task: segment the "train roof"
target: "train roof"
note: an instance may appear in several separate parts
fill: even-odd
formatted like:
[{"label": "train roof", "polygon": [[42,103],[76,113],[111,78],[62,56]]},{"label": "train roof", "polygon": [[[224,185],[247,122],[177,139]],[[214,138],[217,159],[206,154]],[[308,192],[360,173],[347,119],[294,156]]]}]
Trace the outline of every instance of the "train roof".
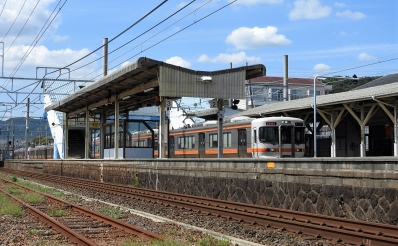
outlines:
[{"label": "train roof", "polygon": [[301,121],[303,120],[298,118],[292,117],[288,117],[282,116],[278,117],[275,116],[273,117],[258,118],[254,120],[253,119],[252,123],[264,122],[275,121],[285,120],[292,121],[297,121],[297,120]]}]

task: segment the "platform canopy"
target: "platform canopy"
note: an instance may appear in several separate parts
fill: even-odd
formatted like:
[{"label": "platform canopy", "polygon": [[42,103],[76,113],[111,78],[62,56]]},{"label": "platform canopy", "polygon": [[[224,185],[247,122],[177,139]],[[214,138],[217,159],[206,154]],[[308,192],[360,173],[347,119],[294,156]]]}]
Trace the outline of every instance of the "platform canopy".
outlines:
[{"label": "platform canopy", "polygon": [[265,75],[266,69],[264,65],[260,64],[215,71],[199,71],[188,69],[163,62],[144,57],[142,57],[137,60],[111,73],[57,102],[45,108],[46,112],[53,110],[64,112],[70,117],[74,115],[78,115],[87,109],[96,112],[114,113],[113,103],[118,100],[120,104],[120,111],[133,110],[147,106],[153,106],[159,99],[163,100],[167,98],[174,99],[185,97],[208,98],[220,98],[224,99],[245,97],[245,80]]}]

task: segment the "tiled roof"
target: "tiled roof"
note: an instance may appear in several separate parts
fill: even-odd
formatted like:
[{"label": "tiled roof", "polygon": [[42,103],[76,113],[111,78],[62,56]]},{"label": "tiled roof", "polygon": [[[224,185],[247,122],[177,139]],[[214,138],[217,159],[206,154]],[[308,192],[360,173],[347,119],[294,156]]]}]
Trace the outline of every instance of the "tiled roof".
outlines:
[{"label": "tiled roof", "polygon": [[[335,105],[345,103],[362,101],[367,100],[372,100],[372,96],[373,96],[379,99],[384,97],[385,98],[387,97],[398,96],[398,82],[387,84],[372,87],[371,89],[367,88],[350,91],[339,93],[317,96],[317,106],[324,106]],[[313,104],[313,96],[308,98],[298,99],[284,102],[280,102],[261,106],[251,109],[245,111],[228,117],[229,118],[240,116],[259,116],[260,114],[264,115],[298,110],[303,109],[311,109]]]},{"label": "tiled roof", "polygon": [[398,73],[393,74],[387,75],[369,82],[354,89],[355,90],[368,88],[376,86],[384,85],[393,83],[398,82]]},{"label": "tiled roof", "polygon": [[[251,79],[250,80],[251,83],[272,83],[283,84],[283,77],[264,76],[260,77],[259,77]],[[291,84],[309,85],[313,85],[313,78],[288,78],[288,83]],[[323,85],[321,82],[317,81],[317,84],[322,85]]]}]

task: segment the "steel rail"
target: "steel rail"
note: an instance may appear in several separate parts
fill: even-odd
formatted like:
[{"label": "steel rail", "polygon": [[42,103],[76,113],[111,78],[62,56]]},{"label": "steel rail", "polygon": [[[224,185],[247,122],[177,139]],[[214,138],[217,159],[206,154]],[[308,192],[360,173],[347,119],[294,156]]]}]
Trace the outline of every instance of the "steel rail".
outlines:
[{"label": "steel rail", "polygon": [[43,222],[56,231],[67,238],[72,242],[79,246],[94,246],[98,245],[89,239],[78,233],[54,219],[37,209],[21,200],[14,196],[6,192],[2,189],[0,189],[1,191],[2,192],[15,201],[20,204],[24,206],[28,211],[30,213],[41,221]]},{"label": "steel rail", "polygon": [[98,221],[101,221],[114,227],[124,231],[130,234],[136,235],[139,238],[147,240],[162,239],[161,235],[146,230],[132,225],[127,223],[120,220],[115,219],[106,215],[90,210],[80,206],[78,206],[68,202],[49,195],[45,193],[37,191],[10,181],[2,179],[0,179],[4,182],[10,183],[17,186],[35,193],[39,194],[53,201],[58,203],[65,204],[70,208],[78,212],[86,215]]},{"label": "steel rail", "polygon": [[[131,197],[137,199],[150,201],[155,203],[168,204],[172,206],[200,212],[204,212],[213,215],[266,226],[270,227],[283,228],[294,231],[299,234],[303,233],[319,237],[324,237],[330,239],[337,239],[337,242],[360,243],[367,245],[398,245],[397,231],[398,227],[390,225],[345,219],[329,216],[321,216],[314,214],[302,212],[288,211],[280,209],[263,207],[254,205],[231,202],[220,200],[183,195],[133,188],[124,186],[72,178],[69,178],[68,184],[79,187],[79,183],[84,184],[84,188],[94,189],[99,191],[118,195]],[[57,182],[61,182],[64,177],[33,173],[29,174],[33,176],[50,178]],[[109,188],[109,186],[117,187],[117,190]],[[93,186],[98,185],[99,187]]]}]

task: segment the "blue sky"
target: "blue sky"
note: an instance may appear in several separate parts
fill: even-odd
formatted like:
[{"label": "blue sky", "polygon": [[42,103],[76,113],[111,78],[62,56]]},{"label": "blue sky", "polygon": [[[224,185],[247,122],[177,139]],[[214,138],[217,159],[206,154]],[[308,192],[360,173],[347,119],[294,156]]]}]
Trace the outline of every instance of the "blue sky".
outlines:
[{"label": "blue sky", "polygon": [[[377,1],[373,0],[350,1],[310,0],[232,0],[195,1],[161,24],[149,31],[153,27],[190,2],[191,1],[168,0],[150,15],[109,43],[109,52],[118,49],[109,55],[109,69],[114,70],[143,56],[196,70],[206,70],[211,71],[229,68],[232,61],[233,68],[247,64],[265,64],[268,76],[283,76],[283,55],[289,55],[289,77],[311,77],[315,75],[366,76],[378,76],[398,72],[398,1],[394,0]],[[4,76],[23,77],[36,77],[36,70],[39,78],[44,70],[36,67],[64,67],[76,61],[102,45],[103,37],[111,40],[163,2],[162,0],[153,1],[123,0],[106,1],[48,0],[0,0],[0,43],[0,57],[4,51]],[[98,79],[101,75],[102,67],[102,50],[100,50],[71,66],[71,78]],[[0,84],[4,90],[26,92],[39,90],[32,81],[11,81],[1,79]],[[0,95],[0,102],[8,102],[12,100],[3,91]],[[52,22],[43,34],[42,28],[48,19]],[[40,116],[43,108],[38,108],[33,114]],[[24,116],[21,109],[12,116]],[[18,95],[18,103],[24,99],[25,95]],[[59,12],[54,20],[53,9]]]}]

